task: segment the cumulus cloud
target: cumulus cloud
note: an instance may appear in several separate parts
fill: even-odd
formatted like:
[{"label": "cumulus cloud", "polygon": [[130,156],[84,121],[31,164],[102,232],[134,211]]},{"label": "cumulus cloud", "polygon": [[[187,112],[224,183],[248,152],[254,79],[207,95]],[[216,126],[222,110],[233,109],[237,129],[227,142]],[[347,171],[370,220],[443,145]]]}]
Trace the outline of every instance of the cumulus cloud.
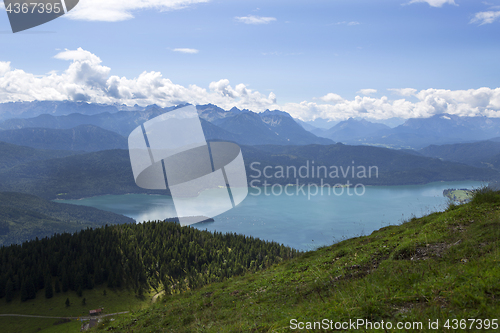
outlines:
[{"label": "cumulus cloud", "polygon": [[175,52],[191,54],[195,54],[199,53],[199,50],[190,48],[177,48],[173,50]]},{"label": "cumulus cloud", "polygon": [[455,0],[412,0],[407,4],[420,3],[427,3],[431,6],[434,7],[441,7],[445,4],[457,5],[455,2]]},{"label": "cumulus cloud", "polygon": [[[304,120],[312,120],[318,118],[322,118],[334,120],[344,120],[350,117],[358,117],[376,119],[386,119],[394,117],[407,119],[412,118],[429,117],[436,114],[447,113],[463,116],[477,116],[500,117],[500,88],[493,89],[484,87],[479,89],[459,90],[430,89],[418,91],[408,88],[391,90],[407,94],[413,94],[419,101],[413,102],[404,99],[391,100],[385,96],[378,98],[356,96],[354,100],[345,100],[335,103],[320,104],[312,102],[292,103],[285,104],[281,108],[289,112],[294,116]],[[329,102],[326,98],[321,100]]]},{"label": "cumulus cloud", "polygon": [[336,94],[332,93],[328,93],[328,94],[320,98],[325,102],[330,103],[336,103],[343,102],[344,100],[342,97]]},{"label": "cumulus cloud", "polygon": [[6,73],[10,71],[10,62],[4,62],[0,61],[0,77],[5,75]]},{"label": "cumulus cloud", "polygon": [[104,1],[100,0],[82,0],[73,10],[68,13],[65,17],[76,20],[97,21],[102,21],[113,22],[126,20],[134,18],[133,12],[141,10],[155,9],[161,11],[176,10],[181,9],[194,4],[207,2],[210,0],[108,0]]},{"label": "cumulus cloud", "polygon": [[500,18],[500,11],[489,11],[485,12],[480,12],[475,14],[474,18],[471,19],[470,23],[476,23],[480,25],[489,24],[493,23],[493,22],[499,18]]},{"label": "cumulus cloud", "polygon": [[267,24],[277,20],[276,18],[272,17],[265,17],[249,15],[250,16],[239,17],[235,17],[236,20],[242,23],[249,24],[257,25],[260,24]]},{"label": "cumulus cloud", "polygon": [[387,90],[390,91],[394,94],[401,96],[413,96],[417,91],[416,89],[410,88],[391,88]]},{"label": "cumulus cloud", "polygon": [[59,74],[53,71],[41,76],[32,74],[19,69],[12,69],[9,62],[0,62],[0,102],[44,100],[68,100],[110,104],[114,103],[147,105],[156,104],[164,107],[183,103],[202,104],[212,103],[229,109],[235,106],[260,111],[268,109],[277,109],[275,94],[265,95],[251,89],[244,84],[239,84],[233,87],[228,80],[213,81],[209,86],[209,90],[193,85],[186,87],[175,84],[158,72],[144,72],[134,79],[109,75],[112,69],[103,65],[101,59],[96,55],[79,47],[75,50],[66,50],[54,55],[56,59],[70,61],[68,68]]},{"label": "cumulus cloud", "polygon": [[[274,93],[264,94],[252,89],[243,83],[232,85],[229,80],[223,79],[210,83],[207,89],[195,85],[183,86],[174,83],[159,72],[144,72],[134,78],[121,77],[110,75],[111,69],[103,64],[99,56],[80,48],[75,50],[65,50],[55,55],[56,59],[70,62],[66,70],[60,72],[52,71],[44,75],[36,75],[13,67],[10,62],[0,61],[0,102],[44,100],[68,100],[110,104],[114,103],[144,106],[154,104],[164,107],[183,103],[202,104],[213,103],[225,109],[235,107],[261,112],[267,109],[276,109],[286,111],[293,116],[307,121],[319,118],[334,120],[344,120],[350,117],[358,117],[374,119],[429,117],[436,114],[447,113],[463,116],[479,116],[500,117],[500,88],[485,88],[463,90],[428,89],[419,91],[411,88],[389,90],[403,98],[391,99],[386,96],[376,98],[369,96],[357,96],[352,100],[345,99],[335,93],[331,93],[319,98],[319,102],[304,101],[300,103],[277,104],[277,97]],[[412,95],[412,102],[404,98]]]},{"label": "cumulus cloud", "polygon": [[377,90],[375,89],[362,89],[357,92],[358,93],[364,95],[369,95],[377,93]]}]

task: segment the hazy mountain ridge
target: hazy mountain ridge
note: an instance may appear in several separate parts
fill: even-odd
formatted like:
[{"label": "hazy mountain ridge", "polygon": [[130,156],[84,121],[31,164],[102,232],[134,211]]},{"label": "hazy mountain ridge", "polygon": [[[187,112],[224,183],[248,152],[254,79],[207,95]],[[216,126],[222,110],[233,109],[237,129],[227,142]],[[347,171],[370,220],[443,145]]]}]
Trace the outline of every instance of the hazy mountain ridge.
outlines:
[{"label": "hazy mountain ridge", "polygon": [[[334,143],[328,139],[319,138],[299,126],[288,113],[276,111],[270,111],[259,114],[246,110],[240,110],[236,108],[226,111],[212,104],[197,106],[198,111],[207,140],[224,140],[236,142],[244,145],[267,144],[312,144],[316,143],[323,144],[329,144]],[[120,111],[113,113],[108,112],[90,115],[76,113],[60,116],[48,114],[40,115],[34,118],[20,119],[9,119],[0,124],[0,129],[7,130],[33,128],[69,129],[82,125],[94,125],[106,130],[114,132],[126,137],[137,127],[148,120],[182,106],[162,109],[156,106],[151,106],[141,111]],[[118,143],[114,146],[104,146],[99,149],[121,148]],[[70,146],[70,142],[65,142],[66,146]]]},{"label": "hazy mountain ridge", "polygon": [[[249,184],[254,179],[266,180],[261,174],[258,178],[251,177],[257,173],[250,166],[255,162],[260,163],[253,166],[261,169],[267,166],[294,166],[298,168],[314,161],[316,166],[324,165],[328,168],[332,166],[347,168],[363,166],[367,169],[371,166],[378,167],[378,177],[354,179],[349,171],[346,177],[324,179],[324,183],[334,184],[344,183],[348,180],[367,185],[393,185],[422,184],[435,181],[468,180],[488,181],[498,178],[499,173],[494,170],[477,168],[470,166],[406,153],[401,151],[367,146],[350,146],[338,144],[336,145],[278,146],[242,146],[242,150]],[[135,184],[127,150],[116,149],[82,154],[59,158],[24,163],[15,166],[0,173],[0,191],[29,193],[47,199],[74,199],[109,194],[146,193],[155,194],[169,194],[165,191],[155,191],[142,189]],[[266,179],[270,182],[281,184],[295,183],[296,179],[286,178]],[[320,184],[321,178],[311,176],[306,179],[298,178],[301,184],[315,183]]]},{"label": "hazy mountain ridge", "polygon": [[464,143],[436,146],[438,145],[432,145],[419,150],[422,155],[435,158],[462,163],[479,167],[491,167],[491,161],[496,155],[500,154],[500,142],[497,142],[488,140],[486,141],[482,141],[470,143]]},{"label": "hazy mountain ridge", "polygon": [[126,137],[138,126],[150,119],[169,111],[156,107],[150,107],[143,111],[121,111],[114,113],[107,112],[91,115],[87,115],[76,113],[61,116],[46,114],[40,115],[34,118],[22,119],[9,119],[0,124],[0,129],[5,130],[11,129],[34,128],[70,129],[80,125],[93,125],[119,134]]},{"label": "hazy mountain ridge", "polygon": [[74,199],[109,194],[145,193],[168,194],[164,191],[151,191],[140,188],[135,183],[130,162],[128,150],[108,150],[71,156],[64,158],[58,158],[33,162],[17,165],[8,170],[0,173],[0,191],[18,192],[32,194],[45,199],[69,198]]},{"label": "hazy mountain ridge", "polygon": [[[419,118],[407,119],[403,124],[393,128],[361,119],[348,119],[337,124],[329,129],[317,128],[293,118],[284,111],[266,111],[258,114],[248,110],[241,110],[235,107],[228,111],[212,104],[196,106],[200,117],[207,122],[202,123],[208,139],[225,140],[233,141],[245,145],[257,145],[270,144],[289,145],[330,144],[334,142],[341,142],[353,145],[363,144],[401,149],[421,149],[430,145],[452,144],[488,140],[500,136],[500,119],[483,117],[463,117],[447,114],[440,114],[427,118]],[[146,107],[131,107],[124,111],[125,106],[108,106],[96,104],[65,102],[32,102],[30,103],[12,103],[0,104],[1,119],[9,115],[21,114],[24,118],[8,119],[0,124],[0,129],[7,130],[37,127],[59,129],[69,129],[86,124],[97,126],[109,131],[115,132],[125,137],[135,128],[148,120],[182,106],[163,108],[153,105]],[[27,115],[41,113],[44,107],[48,111],[33,118],[26,118]],[[62,114],[79,110],[85,113]],[[8,108],[9,112],[1,111]]]},{"label": "hazy mountain ridge", "polygon": [[339,123],[328,130],[315,130],[314,133],[318,133],[318,135],[327,138],[331,139],[338,142],[346,142],[355,141],[358,139],[381,132],[390,130],[390,127],[383,124],[373,123],[366,120],[357,120],[350,118],[347,120]]},{"label": "hazy mountain ridge", "polygon": [[126,138],[114,132],[103,129],[94,125],[80,125],[71,129],[30,128],[26,128],[14,130],[8,130],[0,131],[0,141],[6,142],[23,146],[42,149],[81,151],[92,151],[116,149],[127,149],[128,145]]},{"label": "hazy mountain ridge", "polygon": [[390,148],[421,149],[427,146],[470,142],[488,140],[500,136],[500,119],[484,117],[463,117],[447,114],[440,114],[427,118],[411,118],[395,128],[391,128],[385,125],[362,120],[351,119],[341,122],[327,130],[322,128],[317,128],[310,130],[316,135],[329,138],[335,141],[353,145],[362,144],[390,147]]},{"label": "hazy mountain ridge", "polygon": [[26,118],[35,117],[44,114],[59,115],[68,115],[74,113],[79,113],[85,115],[92,115],[102,113],[114,113],[121,111],[144,110],[144,107],[136,106],[131,107],[123,105],[112,105],[82,102],[64,101],[33,101],[31,102],[16,102],[0,103],[0,120],[12,118]]},{"label": "hazy mountain ridge", "polygon": [[370,144],[382,144],[398,148],[409,148],[420,149],[430,145],[461,143],[484,140],[500,136],[500,119],[496,118],[478,117],[460,117],[455,115],[445,114],[440,114],[427,118],[415,118],[409,119],[403,124],[394,128],[364,138],[360,141]]},{"label": "hazy mountain ridge", "polygon": [[17,165],[36,161],[40,161],[50,159],[64,157],[76,154],[75,152],[59,150],[44,150],[27,147],[6,143],[0,141],[0,172],[13,167]]},{"label": "hazy mountain ridge", "polygon": [[[351,146],[340,144],[334,145],[282,146],[269,145],[245,148],[244,155],[247,165],[256,160],[261,163],[253,168],[247,168],[247,174],[249,182],[255,179],[259,179],[261,184],[267,179],[268,183],[277,183],[284,184],[295,183],[295,178],[267,178],[262,174],[258,178],[258,172],[252,169],[257,169],[262,172],[265,166],[271,166],[273,171],[279,171],[279,166],[293,166],[297,169],[308,164],[310,173],[314,164],[315,168],[322,165],[328,168],[328,176],[323,181],[332,185],[338,183],[345,184],[347,180],[366,185],[389,185],[422,184],[437,181],[470,180],[487,181],[498,179],[500,174],[494,170],[478,168],[458,163],[440,160],[398,150],[367,146]],[[329,174],[332,170],[330,166],[343,167],[343,171],[348,170],[345,178],[339,170],[339,178],[331,178]],[[303,179],[303,183],[314,183],[319,184],[324,176],[324,172],[319,176]],[[362,167],[367,171],[367,178],[360,177],[356,174],[352,177],[352,167],[358,172]],[[378,178],[373,171],[372,178],[368,177],[368,169],[373,166],[378,168]]]},{"label": "hazy mountain ridge", "polygon": [[320,144],[329,144],[333,143],[331,140],[318,137],[306,130],[296,122],[288,113],[276,111],[268,111],[259,114],[249,111],[242,112],[226,119],[219,124],[222,129],[236,134],[240,136],[240,143],[250,145],[274,144],[289,145]]}]

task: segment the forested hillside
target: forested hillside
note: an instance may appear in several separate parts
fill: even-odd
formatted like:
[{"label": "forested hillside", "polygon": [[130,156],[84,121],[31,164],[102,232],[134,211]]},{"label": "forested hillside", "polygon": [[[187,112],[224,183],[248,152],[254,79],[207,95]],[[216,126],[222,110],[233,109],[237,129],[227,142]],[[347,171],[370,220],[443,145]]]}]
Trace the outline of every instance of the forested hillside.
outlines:
[{"label": "forested hillside", "polygon": [[21,146],[7,143],[3,142],[0,142],[0,172],[8,169],[16,165],[30,162],[39,161],[61,157],[71,156],[75,154],[75,152],[58,150],[44,150]]},{"label": "forested hillside", "polygon": [[[332,185],[360,180],[365,185],[392,185],[423,184],[436,181],[449,181],[468,180],[489,181],[495,179],[500,175],[497,171],[484,168],[477,168],[470,166],[383,148],[364,146],[350,146],[338,144],[332,145],[286,146],[243,146],[242,149],[249,183],[257,178],[262,186],[265,179],[268,183],[295,184],[298,178],[300,184],[316,183],[320,185],[322,177],[324,182]],[[0,172],[0,190],[33,194],[46,199],[76,199],[98,195],[135,193],[168,194],[168,192],[142,189],[135,184],[131,167],[128,151],[117,149],[33,162],[17,165],[4,172]],[[293,167],[297,170],[308,163],[310,172],[308,176],[274,177],[277,167]],[[370,177],[360,179],[357,167],[365,167],[367,171],[370,166],[378,167],[378,177],[374,174]],[[312,174],[312,161],[316,167],[323,166],[327,167],[329,177],[324,177],[324,171],[318,178],[318,173]],[[262,174],[263,168],[268,166],[272,168],[272,178],[267,178]],[[338,167],[338,178],[330,176],[332,166]],[[352,177],[352,166],[356,168],[356,175]],[[260,170],[261,174],[251,168],[252,163],[256,163],[253,168]],[[340,168],[344,170],[345,178]]]},{"label": "forested hillside", "polygon": [[134,223],[133,219],[117,214],[100,210],[96,208],[52,202],[32,195],[20,193],[8,192],[0,192],[0,245],[20,244],[27,240],[52,236],[54,233],[73,232],[89,227],[94,228],[102,226],[106,224],[115,224]]},{"label": "forested hillside", "polygon": [[119,134],[101,128],[93,125],[81,125],[70,129],[31,128],[26,128],[0,131],[0,141],[6,142],[18,145],[41,149],[63,150],[74,151],[95,151],[115,149],[127,149],[127,139]]},{"label": "forested hillside", "polygon": [[286,259],[295,257],[300,254],[295,250],[273,242],[266,242],[244,235],[213,233],[179,225],[173,222],[149,222],[141,224],[132,224],[109,226],[93,230],[89,229],[73,234],[64,233],[48,238],[0,248],[0,298],[5,298],[8,303],[19,294],[22,301],[34,298],[38,290],[45,288],[45,296],[50,299],[54,292],[76,291],[80,296],[84,290],[105,284],[109,288],[131,287],[140,296],[144,290],[164,288],[168,294],[199,287],[211,282],[222,281],[228,277],[262,269]]}]

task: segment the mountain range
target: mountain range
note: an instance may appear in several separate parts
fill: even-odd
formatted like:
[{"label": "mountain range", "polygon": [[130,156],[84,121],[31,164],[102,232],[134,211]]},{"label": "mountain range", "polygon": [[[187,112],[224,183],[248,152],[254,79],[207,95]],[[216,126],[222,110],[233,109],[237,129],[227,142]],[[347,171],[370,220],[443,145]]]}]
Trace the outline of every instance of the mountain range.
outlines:
[{"label": "mountain range", "polygon": [[[423,184],[436,181],[469,180],[488,181],[498,179],[500,174],[495,170],[475,167],[453,162],[443,161],[439,159],[411,154],[401,151],[384,148],[365,146],[351,146],[340,144],[328,145],[282,146],[280,145],[242,146],[248,182],[258,179],[257,185],[264,185],[263,180],[284,185],[295,182],[298,178],[300,184],[316,183],[321,185],[321,178],[326,185],[344,184],[348,181],[370,185],[390,185]],[[0,172],[0,191],[17,192],[32,194],[45,199],[75,199],[100,195],[111,194],[143,193],[148,194],[169,194],[164,191],[145,190],[135,185],[128,150],[111,150],[79,154],[56,158],[41,158],[45,154],[50,157],[51,151],[39,153],[39,160],[31,161],[19,157],[19,164],[13,166]],[[371,177],[362,178],[357,173],[354,177],[350,171],[344,176],[338,170],[338,177],[334,177],[329,174],[327,177],[309,174],[306,178],[295,176],[276,177],[274,171],[269,179],[256,171],[268,166],[273,170],[281,166],[294,167],[297,171],[300,167],[309,165],[309,171],[315,162],[314,167],[323,166],[328,167],[328,174],[332,171],[331,167],[343,168],[349,170],[354,167],[363,167],[367,170],[371,165],[377,168]],[[19,154],[24,154],[21,147]]]},{"label": "mountain range", "polygon": [[500,169],[500,165],[496,162],[500,159],[500,141],[494,141],[495,138],[491,140],[467,143],[444,145],[431,145],[417,151],[424,156],[439,158],[444,160],[462,163],[478,167],[486,167]]},{"label": "mountain range", "polygon": [[319,136],[327,138],[334,140],[332,141],[345,142],[356,141],[357,139],[376,134],[376,133],[385,131],[389,131],[391,128],[383,124],[373,123],[366,120],[356,120],[350,117],[348,120],[340,122],[328,130],[324,129],[313,129],[312,132]]},{"label": "mountain range", "polygon": [[16,102],[0,103],[0,120],[3,120],[13,118],[29,118],[44,114],[59,115],[69,115],[67,114],[77,113],[85,115],[91,115],[108,112],[109,113],[115,113],[119,111],[137,111],[147,109],[138,105],[131,107],[124,105],[112,105],[82,102],[62,101],[33,101],[31,102]]},{"label": "mountain range", "polygon": [[412,118],[407,120],[401,125],[394,128],[390,128],[384,125],[372,123],[365,120],[359,120],[349,119],[334,126],[328,130],[320,129],[314,129],[311,131],[319,136],[326,137],[338,142],[349,144],[359,144],[383,146],[393,148],[421,149],[430,145],[438,145],[458,143],[464,143],[491,139],[500,136],[500,118],[476,117],[463,117],[447,114],[440,114],[427,118]]},{"label": "mountain range", "polygon": [[[83,128],[78,126],[85,125],[93,125],[126,137],[137,127],[147,121],[175,108],[162,109],[156,106],[152,106],[140,111],[120,111],[113,113],[106,112],[88,115],[77,113],[62,115],[42,114],[32,118],[12,118],[0,123],[0,133],[6,132],[0,139],[8,142],[29,143],[28,146],[35,146],[39,148],[51,149],[55,145],[39,138],[45,134],[51,143],[54,137],[66,137],[56,145],[63,149],[77,150],[82,149],[88,151],[118,148],[123,148],[123,140],[104,131],[99,131],[95,128],[89,127]],[[258,114],[247,110],[242,111],[234,108],[229,112],[210,104],[197,107],[202,124],[207,140],[220,140],[236,142],[245,145],[278,144],[283,145],[328,144],[334,143],[329,139],[321,138],[299,126],[288,113],[277,111],[270,111]],[[99,148],[88,142],[84,144],[77,140],[85,136],[89,137],[94,136],[96,143],[102,138],[111,141]],[[72,132],[61,132],[53,131],[44,133],[39,130],[30,132],[27,128],[45,128],[57,130],[72,130]],[[71,134],[75,132],[76,136],[72,138]]]},{"label": "mountain range", "polygon": [[39,161],[63,157],[70,156],[75,154],[75,152],[59,150],[48,150],[36,149],[28,147],[11,144],[0,141],[0,172],[7,170],[17,165],[26,163]]},{"label": "mountain range", "polygon": [[25,128],[14,130],[8,130],[0,131],[0,141],[35,148],[57,150],[86,151],[94,151],[114,149],[127,149],[128,144],[126,138],[114,132],[103,129],[93,125],[80,125],[71,129],[30,128]]},{"label": "mountain range", "polygon": [[[463,117],[447,114],[441,114],[426,118],[418,118],[408,119],[401,125],[391,128],[383,124],[370,122],[362,119],[350,119],[337,123],[329,129],[315,127],[310,124],[291,117],[288,113],[275,110],[258,113],[233,107],[230,111],[211,104],[197,106],[203,129],[208,140],[220,140],[236,142],[242,145],[299,145],[318,144],[327,145],[337,142],[353,145],[369,145],[400,149],[421,150],[431,145],[443,145],[475,142],[493,139],[500,136],[500,119],[483,117]],[[153,105],[147,107],[91,104],[78,102],[25,102],[0,104],[0,119],[5,119],[0,125],[0,140],[37,148],[92,151],[126,147],[126,138],[132,130],[148,120],[182,106],[163,108]],[[423,155],[448,159],[447,157],[430,153],[430,147]],[[41,128],[67,131],[43,131]],[[329,123],[317,121],[322,127]]]}]

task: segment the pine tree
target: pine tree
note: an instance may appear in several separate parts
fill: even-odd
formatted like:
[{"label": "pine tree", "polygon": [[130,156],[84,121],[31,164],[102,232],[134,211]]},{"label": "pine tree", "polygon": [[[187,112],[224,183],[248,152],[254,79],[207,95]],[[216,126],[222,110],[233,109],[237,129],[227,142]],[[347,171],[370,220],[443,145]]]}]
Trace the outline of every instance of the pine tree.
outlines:
[{"label": "pine tree", "polygon": [[35,285],[32,280],[28,280],[27,287],[28,299],[32,299],[36,298],[36,294],[37,288],[36,290]]},{"label": "pine tree", "polygon": [[9,277],[9,279],[7,282],[5,292],[6,296],[5,294],[6,300],[7,302],[11,302],[13,298],[14,294],[14,286],[12,281]]},{"label": "pine tree", "polygon": [[51,278],[52,277],[48,276],[45,281],[45,296],[48,300],[49,299],[53,297],[53,290]]},{"label": "pine tree", "polygon": [[63,292],[67,292],[69,289],[69,281],[68,277],[66,273],[63,273],[62,280],[62,290]]},{"label": "pine tree", "polygon": [[24,281],[21,285],[21,301],[23,302],[27,300],[28,300],[29,296],[28,295],[28,285],[27,281]]},{"label": "pine tree", "polygon": [[60,279],[56,279],[55,284],[55,291],[56,293],[60,293],[61,291],[59,280]]},{"label": "pine tree", "polygon": [[7,281],[7,277],[3,275],[0,275],[0,298],[1,298],[5,297],[6,285]]}]

